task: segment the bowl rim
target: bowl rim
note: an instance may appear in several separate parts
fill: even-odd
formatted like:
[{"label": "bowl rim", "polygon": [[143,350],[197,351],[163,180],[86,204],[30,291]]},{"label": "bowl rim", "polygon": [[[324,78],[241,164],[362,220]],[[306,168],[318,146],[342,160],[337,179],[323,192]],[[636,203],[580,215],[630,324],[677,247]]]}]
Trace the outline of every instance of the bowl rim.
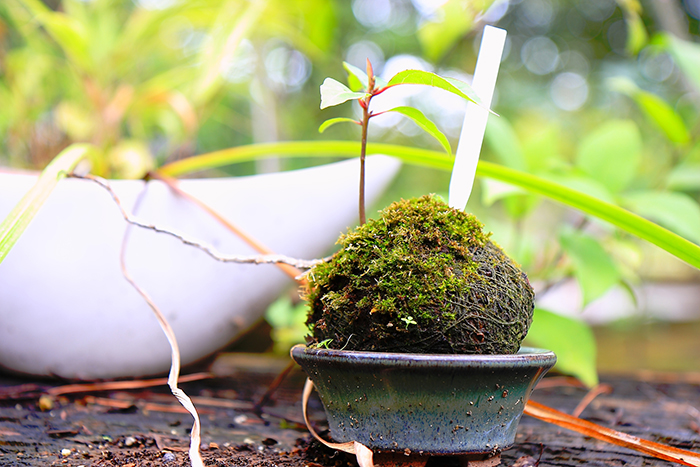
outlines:
[{"label": "bowl rim", "polygon": [[364,351],[310,348],[303,344],[293,346],[290,352],[293,359],[307,360],[311,358],[327,362],[369,364],[393,364],[397,366],[418,365],[461,367],[487,367],[491,368],[521,366],[546,366],[551,368],[556,362],[556,355],[550,350],[531,347],[523,347],[515,354],[430,354]]}]

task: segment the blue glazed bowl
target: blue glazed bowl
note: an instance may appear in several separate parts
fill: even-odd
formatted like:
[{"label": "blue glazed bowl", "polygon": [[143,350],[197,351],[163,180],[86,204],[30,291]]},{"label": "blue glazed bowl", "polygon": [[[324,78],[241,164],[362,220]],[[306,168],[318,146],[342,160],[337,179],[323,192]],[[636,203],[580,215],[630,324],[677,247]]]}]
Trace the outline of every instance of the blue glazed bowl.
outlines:
[{"label": "blue glazed bowl", "polygon": [[339,442],[357,441],[374,450],[409,453],[457,455],[495,455],[513,444],[518,424],[531,391],[540,379],[557,361],[552,351],[524,347],[514,355],[440,355],[349,351],[309,348],[301,344],[291,348],[291,356],[304,370],[315,385],[325,409],[332,437]]}]

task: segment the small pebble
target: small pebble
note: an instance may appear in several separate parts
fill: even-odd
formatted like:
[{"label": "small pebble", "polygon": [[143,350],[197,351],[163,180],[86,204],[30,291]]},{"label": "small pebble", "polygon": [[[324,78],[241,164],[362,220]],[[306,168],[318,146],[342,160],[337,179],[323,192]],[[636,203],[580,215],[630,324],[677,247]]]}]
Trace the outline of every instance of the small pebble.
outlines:
[{"label": "small pebble", "polygon": [[39,399],[39,407],[41,411],[48,411],[52,410],[54,406],[54,402],[52,398],[51,397],[46,395],[42,395]]},{"label": "small pebble", "polygon": [[162,458],[164,462],[172,462],[176,461],[176,455],[171,452],[166,452],[163,454],[163,458]]},{"label": "small pebble", "polygon": [[65,448],[61,450],[61,453],[62,457],[67,457],[71,455],[71,450],[66,448]]},{"label": "small pebble", "polygon": [[130,436],[126,438],[125,437],[124,444],[126,447],[130,447],[136,444],[137,440],[132,436]]}]

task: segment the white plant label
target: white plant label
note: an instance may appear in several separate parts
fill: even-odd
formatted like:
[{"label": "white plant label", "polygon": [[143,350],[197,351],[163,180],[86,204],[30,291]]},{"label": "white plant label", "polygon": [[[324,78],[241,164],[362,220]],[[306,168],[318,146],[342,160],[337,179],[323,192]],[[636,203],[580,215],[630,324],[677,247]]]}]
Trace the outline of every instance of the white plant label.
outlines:
[{"label": "white plant label", "polygon": [[488,118],[496,81],[507,34],[505,30],[490,26],[485,26],[473,78],[472,87],[483,103],[483,108],[468,101],[461,133],[456,152],[449,188],[449,205],[454,208],[463,210],[466,206],[472,191],[480,152]]}]

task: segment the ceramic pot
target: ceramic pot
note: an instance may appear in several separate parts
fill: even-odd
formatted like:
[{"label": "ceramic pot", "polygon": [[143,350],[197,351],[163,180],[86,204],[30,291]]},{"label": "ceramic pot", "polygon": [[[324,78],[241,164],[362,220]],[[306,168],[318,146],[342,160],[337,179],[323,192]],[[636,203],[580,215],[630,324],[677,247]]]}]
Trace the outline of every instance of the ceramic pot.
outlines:
[{"label": "ceramic pot", "polygon": [[[141,376],[167,372],[170,364],[170,348],[150,308],[123,278],[118,258],[126,225],[110,195],[96,184],[75,178],[61,181],[0,267],[0,365],[18,372],[75,379],[93,379]],[[246,265],[217,262],[199,250],[170,237],[133,228],[126,252],[126,263],[130,273],[155,302],[172,325],[179,344],[183,365],[195,361],[220,349],[262,317],[269,303],[294,282],[274,265]],[[302,170],[237,178],[182,180],[180,186],[276,253],[307,259],[322,257],[332,248],[339,235],[356,222],[359,161],[355,159]],[[156,181],[119,180],[110,182],[126,209],[133,212],[136,199],[145,191],[136,216],[146,222],[179,232],[213,246],[224,254],[257,254],[250,247],[191,202],[176,195],[163,183]],[[0,173],[0,219],[4,218],[36,181],[37,174]],[[397,160],[381,156],[367,160],[367,193],[370,204],[392,180],[400,165]]]},{"label": "ceramic pot", "polygon": [[299,344],[291,349],[291,356],[305,371],[315,385],[326,412],[332,438],[338,442],[358,441],[373,450],[434,455],[476,455],[493,456],[513,444],[518,423],[534,386],[557,360],[552,351],[524,347],[515,355],[439,355],[346,351],[308,348]]}]

